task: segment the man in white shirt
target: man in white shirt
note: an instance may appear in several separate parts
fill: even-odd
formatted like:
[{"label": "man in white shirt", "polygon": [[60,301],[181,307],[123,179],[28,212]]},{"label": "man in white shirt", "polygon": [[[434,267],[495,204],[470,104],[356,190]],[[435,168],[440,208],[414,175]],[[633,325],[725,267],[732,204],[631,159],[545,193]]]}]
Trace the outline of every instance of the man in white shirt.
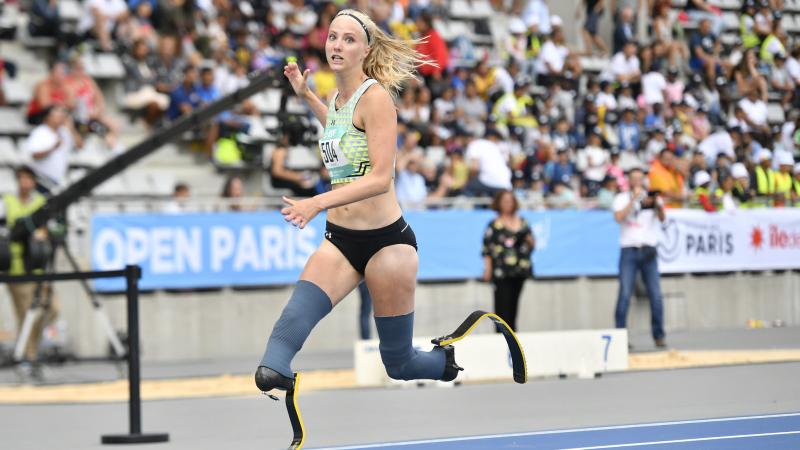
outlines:
[{"label": "man in white shirt", "polygon": [[645,191],[643,170],[637,168],[631,170],[629,174],[630,191],[618,194],[614,199],[612,207],[615,219],[620,225],[621,234],[620,239],[621,250],[619,266],[619,291],[615,314],[615,323],[617,328],[626,328],[628,310],[630,298],[633,293],[637,273],[641,272],[651,307],[651,316],[652,334],[656,346],[660,348],[666,347],[663,319],[663,307],[656,247],[661,234],[660,225],[665,219],[664,203],[657,194],[652,195]]},{"label": "man in white shirt", "polygon": [[84,34],[90,31],[98,40],[103,51],[112,51],[113,49],[111,34],[117,22],[128,14],[128,8],[125,0],[86,0],[84,3],[84,10],[77,27],[79,33]]},{"label": "man in white shirt", "polygon": [[486,133],[486,137],[482,139],[476,139],[469,143],[466,149],[465,157],[470,170],[470,178],[465,189],[466,195],[476,196],[487,195],[491,196],[499,190],[504,189],[511,189],[511,172],[507,160],[498,144],[502,138],[497,130],[489,129]]},{"label": "man in white shirt", "polygon": [[720,128],[719,130],[711,134],[699,143],[698,148],[703,154],[706,161],[709,165],[715,164],[718,154],[724,154],[728,156],[733,160],[736,160],[735,151],[735,147],[733,139],[730,133],[725,128]]},{"label": "man in white shirt", "polygon": [[751,89],[748,93],[747,97],[741,99],[737,105],[741,107],[745,114],[745,120],[750,127],[758,129],[762,132],[768,132],[766,127],[768,114],[767,111],[767,105],[762,99],[758,98],[758,94],[756,89]]},{"label": "man in white shirt", "polygon": [[547,77],[548,76],[553,77],[563,75],[564,67],[569,51],[564,44],[563,32],[560,27],[554,29],[550,39],[543,44],[537,59],[536,66],[536,71],[538,75]]},{"label": "man in white shirt", "polygon": [[637,45],[635,41],[629,41],[625,43],[622,51],[615,54],[611,62],[611,73],[616,81],[621,82],[635,83],[640,81],[641,76],[640,61],[636,55],[637,49]]},{"label": "man in white shirt", "polygon": [[663,74],[655,70],[652,70],[643,76],[642,77],[642,90],[645,102],[649,106],[656,104],[665,104],[667,82]]},{"label": "man in white shirt", "polygon": [[30,160],[30,167],[35,171],[40,182],[44,184],[46,188],[63,187],[66,183],[66,178],[70,155],[75,147],[75,138],[74,131],[68,124],[68,114],[65,108],[61,106],[53,106],[46,113],[43,123],[32,130],[24,146],[27,155]]}]

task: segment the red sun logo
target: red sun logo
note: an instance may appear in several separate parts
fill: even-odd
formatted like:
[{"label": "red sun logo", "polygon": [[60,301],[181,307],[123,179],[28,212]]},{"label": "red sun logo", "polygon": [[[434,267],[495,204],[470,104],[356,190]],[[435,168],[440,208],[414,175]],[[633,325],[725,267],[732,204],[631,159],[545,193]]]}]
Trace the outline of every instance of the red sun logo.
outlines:
[{"label": "red sun logo", "polygon": [[756,250],[760,250],[764,241],[763,238],[764,238],[762,230],[758,227],[754,227],[751,233],[751,246],[755,248]]}]

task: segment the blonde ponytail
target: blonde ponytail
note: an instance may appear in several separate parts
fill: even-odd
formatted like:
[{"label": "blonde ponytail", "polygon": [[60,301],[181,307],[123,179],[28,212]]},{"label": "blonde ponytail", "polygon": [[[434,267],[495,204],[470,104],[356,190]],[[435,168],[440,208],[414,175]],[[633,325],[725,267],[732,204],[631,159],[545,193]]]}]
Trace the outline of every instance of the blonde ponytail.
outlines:
[{"label": "blonde ponytail", "polygon": [[365,14],[357,10],[345,9],[338,14],[355,15],[369,31],[369,41],[370,50],[363,64],[363,70],[366,75],[376,80],[394,96],[402,88],[406,81],[415,78],[416,69],[423,64],[435,64],[421,56],[414,48],[423,40],[400,40],[389,35],[381,29]]}]

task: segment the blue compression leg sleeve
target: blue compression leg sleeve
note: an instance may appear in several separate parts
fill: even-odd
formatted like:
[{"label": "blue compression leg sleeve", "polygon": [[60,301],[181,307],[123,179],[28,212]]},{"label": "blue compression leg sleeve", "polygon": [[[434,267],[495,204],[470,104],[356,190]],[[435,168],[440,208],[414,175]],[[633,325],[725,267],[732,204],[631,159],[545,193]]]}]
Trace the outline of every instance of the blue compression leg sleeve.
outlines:
[{"label": "blue compression leg sleeve", "polygon": [[260,365],[274,370],[284,376],[290,378],[294,377],[291,367],[291,361],[302,346],[316,324],[332,310],[332,304],[328,295],[319,287],[313,283],[305,280],[299,280],[289,301],[275,325],[268,341],[266,349],[261,361]]},{"label": "blue compression leg sleeve", "polygon": [[412,347],[413,324],[414,312],[405,315],[388,317],[375,317],[376,326],[380,341],[379,350],[388,375],[393,379],[402,380],[428,379],[437,380],[442,379],[444,374],[446,359],[445,351],[439,347],[435,347],[431,352],[418,351]]}]

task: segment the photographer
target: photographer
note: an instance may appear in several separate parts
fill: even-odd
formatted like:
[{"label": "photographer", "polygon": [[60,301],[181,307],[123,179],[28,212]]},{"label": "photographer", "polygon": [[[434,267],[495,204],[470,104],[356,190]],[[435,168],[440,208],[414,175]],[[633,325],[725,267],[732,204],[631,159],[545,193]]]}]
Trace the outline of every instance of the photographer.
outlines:
[{"label": "photographer", "polygon": [[[36,191],[36,179],[33,170],[25,165],[16,170],[16,178],[19,192],[15,195],[11,194],[3,195],[3,204],[5,212],[6,225],[10,230],[20,218],[28,216],[40,208],[45,204],[45,198]],[[30,375],[35,379],[41,376],[40,366],[36,363],[39,345],[43,329],[56,318],[58,309],[57,301],[49,293],[50,285],[42,285],[40,293],[42,300],[43,313],[34,322],[25,350],[25,361],[19,366],[24,375]],[[8,274],[14,276],[24,275],[34,271],[29,270],[30,262],[36,241],[47,240],[47,232],[43,227],[34,231],[28,243],[12,242],[10,246],[11,256],[11,263]],[[16,313],[18,333],[22,327],[23,321],[34,300],[37,289],[37,283],[12,283],[8,285]]]},{"label": "photographer", "polygon": [[616,328],[626,328],[629,301],[633,292],[637,273],[641,271],[651,306],[651,316],[652,334],[656,346],[660,348],[666,347],[665,334],[663,326],[663,308],[656,247],[660,233],[660,223],[665,220],[664,202],[658,191],[646,192],[644,184],[644,172],[636,167],[629,172],[630,191],[618,194],[613,203],[614,218],[620,224],[621,236],[621,250],[619,266],[619,291],[615,314]]}]

